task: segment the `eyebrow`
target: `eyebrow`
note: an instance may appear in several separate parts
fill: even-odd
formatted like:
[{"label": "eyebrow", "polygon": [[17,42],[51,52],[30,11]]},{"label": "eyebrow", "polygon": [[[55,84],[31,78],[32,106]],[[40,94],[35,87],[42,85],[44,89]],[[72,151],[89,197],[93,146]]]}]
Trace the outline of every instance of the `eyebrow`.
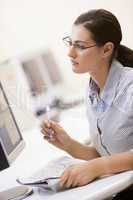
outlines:
[{"label": "eyebrow", "polygon": [[81,43],[79,42],[86,43],[90,43],[90,41],[77,40],[75,40],[74,43]]}]

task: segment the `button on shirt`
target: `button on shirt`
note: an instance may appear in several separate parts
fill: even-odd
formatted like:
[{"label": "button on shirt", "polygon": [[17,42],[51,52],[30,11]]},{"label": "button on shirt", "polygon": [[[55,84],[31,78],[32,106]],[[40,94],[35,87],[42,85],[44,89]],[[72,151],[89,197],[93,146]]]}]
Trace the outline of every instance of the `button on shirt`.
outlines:
[{"label": "button on shirt", "polygon": [[133,68],[125,67],[121,64],[118,61],[114,60],[110,68],[106,82],[101,95],[100,94],[100,98],[98,94],[99,93],[99,89],[96,83],[91,79],[90,80],[89,85],[87,89],[87,95],[86,99],[87,107],[87,116],[89,121],[90,129],[90,135],[93,143],[96,149],[101,156],[114,154],[115,153],[119,153],[131,150],[133,149]]}]

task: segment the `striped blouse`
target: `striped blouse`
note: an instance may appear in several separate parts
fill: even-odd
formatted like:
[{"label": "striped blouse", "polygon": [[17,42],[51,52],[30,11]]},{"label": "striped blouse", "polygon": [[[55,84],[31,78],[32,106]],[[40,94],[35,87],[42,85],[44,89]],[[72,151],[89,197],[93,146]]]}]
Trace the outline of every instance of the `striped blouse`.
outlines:
[{"label": "striped blouse", "polygon": [[116,60],[114,60],[110,68],[106,82],[100,97],[98,95],[98,91],[99,89],[94,81],[91,78],[87,90],[87,95],[86,99],[87,107],[87,115],[90,127],[90,135],[94,146],[101,156],[114,154],[115,153],[119,153],[131,150],[133,149],[133,68],[125,67]]}]

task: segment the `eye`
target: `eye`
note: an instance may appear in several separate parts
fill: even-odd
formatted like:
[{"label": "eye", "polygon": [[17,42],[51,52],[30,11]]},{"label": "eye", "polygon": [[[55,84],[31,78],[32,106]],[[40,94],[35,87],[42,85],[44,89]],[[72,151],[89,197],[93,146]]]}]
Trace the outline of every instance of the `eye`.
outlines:
[{"label": "eye", "polygon": [[73,45],[75,46],[74,47],[80,50],[82,50],[88,48],[83,45],[77,43]]}]

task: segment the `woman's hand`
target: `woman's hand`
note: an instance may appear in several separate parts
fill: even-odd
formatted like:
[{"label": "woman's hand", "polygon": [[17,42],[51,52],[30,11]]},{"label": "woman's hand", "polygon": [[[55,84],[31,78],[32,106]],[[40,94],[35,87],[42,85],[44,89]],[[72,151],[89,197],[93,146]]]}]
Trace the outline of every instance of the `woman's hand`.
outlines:
[{"label": "woman's hand", "polygon": [[60,186],[63,188],[68,188],[72,187],[81,186],[85,185],[92,181],[98,177],[99,177],[99,173],[98,170],[97,165],[94,164],[96,163],[92,161],[94,160],[80,164],[77,164],[69,167],[65,170],[60,179]]},{"label": "woman's hand", "polygon": [[[44,122],[41,127],[42,127],[41,132],[43,133],[44,137],[48,142],[61,149],[67,151],[67,149],[71,146],[72,140],[72,139],[59,124],[53,121],[48,121],[48,120]],[[50,137],[50,133],[52,130],[52,137]]]}]

